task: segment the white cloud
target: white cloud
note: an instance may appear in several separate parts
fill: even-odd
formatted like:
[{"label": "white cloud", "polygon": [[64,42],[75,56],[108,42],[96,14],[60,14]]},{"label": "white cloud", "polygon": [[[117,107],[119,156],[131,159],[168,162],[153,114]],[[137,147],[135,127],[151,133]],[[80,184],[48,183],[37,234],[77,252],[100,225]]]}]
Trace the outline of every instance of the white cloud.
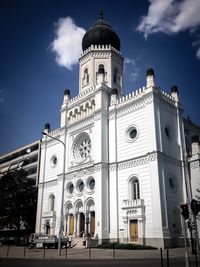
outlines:
[{"label": "white cloud", "polygon": [[73,65],[78,63],[78,60],[80,56],[82,49],[81,47],[83,35],[84,35],[86,31],[82,28],[77,26],[71,17],[68,17],[64,18],[60,18],[56,24],[55,37],[54,41],[51,44],[51,50],[56,53],[56,62],[61,66],[63,66],[71,70]]},{"label": "white cloud", "polygon": [[196,53],[197,58],[200,59],[200,47],[199,47]]},{"label": "white cloud", "polygon": [[127,72],[127,68],[127,66],[129,71],[128,72],[130,72],[129,77],[133,83],[134,81],[135,83],[136,78],[137,79],[139,72],[139,68],[137,66],[136,61],[139,59],[137,58],[135,59],[125,58],[124,63],[126,64],[124,65]]},{"label": "white cloud", "polygon": [[[181,0],[183,1],[177,0],[149,0],[150,3],[147,15],[142,17],[141,21],[137,28],[138,31],[144,34],[145,39],[147,39],[149,35],[154,33],[161,32],[168,34],[174,34],[183,31],[190,30],[190,32],[195,34],[200,25],[200,0]],[[198,39],[196,42],[197,44],[199,42],[199,37],[196,36]]]}]

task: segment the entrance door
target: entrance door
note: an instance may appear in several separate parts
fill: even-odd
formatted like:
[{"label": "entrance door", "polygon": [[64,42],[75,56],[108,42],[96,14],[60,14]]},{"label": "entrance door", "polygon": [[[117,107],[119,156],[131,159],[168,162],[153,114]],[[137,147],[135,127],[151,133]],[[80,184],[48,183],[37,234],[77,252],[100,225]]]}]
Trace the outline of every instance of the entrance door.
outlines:
[{"label": "entrance door", "polygon": [[93,236],[94,236],[95,228],[95,212],[93,211],[92,210],[91,215],[90,230],[90,235]]},{"label": "entrance door", "polygon": [[85,217],[83,213],[80,213],[80,217],[79,232],[79,236],[82,237],[84,232],[85,224]]},{"label": "entrance door", "polygon": [[138,240],[138,221],[136,220],[130,220],[130,241],[135,242],[139,241]]},{"label": "entrance door", "polygon": [[75,215],[71,214],[69,216],[69,235],[73,235],[74,229],[74,216]]}]

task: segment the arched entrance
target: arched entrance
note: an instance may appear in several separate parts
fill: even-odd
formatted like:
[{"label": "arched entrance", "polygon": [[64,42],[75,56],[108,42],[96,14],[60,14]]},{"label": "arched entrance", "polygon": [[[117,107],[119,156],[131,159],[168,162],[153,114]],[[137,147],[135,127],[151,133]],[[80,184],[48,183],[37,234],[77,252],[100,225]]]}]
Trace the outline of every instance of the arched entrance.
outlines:
[{"label": "arched entrance", "polygon": [[71,202],[70,202],[66,204],[65,212],[65,216],[64,231],[65,235],[73,235],[74,233],[74,216],[73,207]]},{"label": "arched entrance", "polygon": [[83,211],[83,205],[82,201],[78,201],[76,204],[76,209],[75,207],[76,213],[76,234],[78,237],[82,237],[85,232],[85,215]]},{"label": "arched entrance", "polygon": [[86,233],[92,237],[95,235],[95,205],[93,199],[89,199],[86,203]]}]

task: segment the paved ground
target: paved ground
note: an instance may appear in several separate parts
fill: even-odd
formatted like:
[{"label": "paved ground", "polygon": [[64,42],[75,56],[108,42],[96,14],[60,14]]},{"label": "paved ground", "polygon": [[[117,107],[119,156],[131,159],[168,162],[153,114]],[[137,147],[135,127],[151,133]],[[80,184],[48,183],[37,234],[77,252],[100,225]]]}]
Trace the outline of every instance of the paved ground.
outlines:
[{"label": "paved ground", "polygon": [[[149,265],[153,265],[153,267],[161,267],[161,257],[160,250],[129,250],[95,249],[96,248],[88,249],[82,248],[62,249],[60,257],[57,249],[30,249],[25,247],[9,246],[0,246],[0,267],[44,267],[54,267],[79,266],[84,267],[93,266],[98,267],[103,266],[116,267],[120,266],[127,267],[131,266],[134,267],[149,267]],[[169,267],[185,267],[185,250],[182,248],[178,248],[176,249],[169,249]],[[163,267],[167,267],[167,250],[163,250],[163,260],[164,264]],[[196,266],[194,256],[190,256],[190,267]],[[199,261],[199,267],[200,265],[200,259]]]},{"label": "paved ground", "polygon": [[[105,266],[114,267],[148,267],[151,265],[154,267],[158,267],[162,266],[160,260],[158,259],[119,259],[94,260],[58,260],[54,259],[50,260],[44,259],[43,260],[39,259],[13,259],[1,258],[0,261],[0,266],[5,267],[67,267],[75,267],[73,266],[82,267],[88,267],[92,266],[99,267]],[[185,266],[184,260],[182,259],[172,258],[169,263],[169,267],[181,267]],[[190,266],[190,267],[194,267],[196,263],[192,262],[191,261]],[[163,266],[167,266],[167,264],[165,261]]]},{"label": "paved ground", "polygon": [[[9,246],[11,247],[5,246],[0,246],[0,257],[15,258],[20,258],[45,259],[43,258],[49,259],[53,259],[57,258],[62,259],[86,259],[90,258],[95,259],[109,259],[116,258],[120,259],[153,258],[160,258],[160,250],[121,250],[115,249],[117,250],[107,249],[100,249],[92,248],[91,250],[86,248],[82,248],[62,249],[61,256],[58,256],[58,249],[30,249],[25,247]],[[184,258],[185,255],[185,251],[182,247],[177,249],[169,249],[169,258]],[[166,250],[163,250],[163,258],[166,258]]]}]

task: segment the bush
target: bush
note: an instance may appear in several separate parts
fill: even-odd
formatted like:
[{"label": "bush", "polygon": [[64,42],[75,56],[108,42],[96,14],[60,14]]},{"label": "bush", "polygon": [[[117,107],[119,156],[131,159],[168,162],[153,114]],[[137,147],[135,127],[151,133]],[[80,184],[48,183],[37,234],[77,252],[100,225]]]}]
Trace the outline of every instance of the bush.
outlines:
[{"label": "bush", "polygon": [[106,244],[102,244],[98,246],[98,248],[107,249],[113,249],[113,248],[117,249],[134,250],[146,250],[157,249],[157,248],[149,246],[141,245],[141,244],[125,243],[127,244],[121,243],[104,243]]}]

